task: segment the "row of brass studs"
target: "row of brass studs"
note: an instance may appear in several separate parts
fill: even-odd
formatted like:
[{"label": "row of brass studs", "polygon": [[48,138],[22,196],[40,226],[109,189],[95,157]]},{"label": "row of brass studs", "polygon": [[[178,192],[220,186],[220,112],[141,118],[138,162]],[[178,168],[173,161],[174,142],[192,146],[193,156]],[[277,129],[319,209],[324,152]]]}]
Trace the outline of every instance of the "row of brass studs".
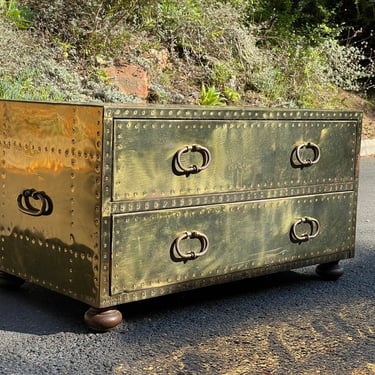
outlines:
[{"label": "row of brass studs", "polygon": [[196,195],[172,198],[174,197],[155,200],[147,200],[129,201],[115,202],[111,204],[111,212],[116,213],[137,212],[142,211],[168,209],[183,207],[191,207],[203,205],[208,205],[224,203],[232,203],[244,201],[250,201],[264,199],[277,198],[283,196],[290,196],[307,195],[325,193],[332,193],[342,191],[350,191],[354,189],[354,184],[352,183],[324,186],[320,185],[299,188],[275,189],[265,191],[245,192],[241,193],[239,192],[222,194]]},{"label": "row of brass studs", "polygon": [[17,151],[29,151],[33,154],[49,153],[61,155],[67,157],[72,157],[88,159],[100,161],[101,157],[100,153],[94,152],[89,152],[80,150],[73,147],[69,149],[62,150],[62,149],[51,146],[50,147],[46,146],[44,147],[27,144],[23,144],[15,142],[11,143],[10,141],[0,141],[0,145],[5,149],[9,149],[13,148]]},{"label": "row of brass studs", "polygon": [[[228,191],[227,195],[247,193],[246,191],[260,188],[269,189],[271,193],[263,191],[258,191],[250,194],[255,194],[255,196],[259,196],[266,197],[270,195],[276,197],[279,190],[282,195],[289,193],[293,195],[306,194],[304,193],[328,191],[329,192],[345,190],[352,190],[350,188],[353,184],[353,178],[346,179],[333,178],[335,179],[327,178],[329,179],[322,178],[324,179],[296,180],[285,181],[282,183],[278,182],[275,184],[271,182],[247,186],[245,185],[240,187],[231,185],[223,186],[224,185],[210,187],[206,189],[198,188],[196,192],[191,189],[180,190],[172,189],[167,192],[162,191],[158,194],[166,199],[178,196],[191,196],[197,194],[201,195],[213,191]],[[134,192],[131,194],[126,192],[124,200],[140,199],[147,196],[147,192],[140,193]],[[115,194],[114,198],[117,200],[124,194]],[[234,188],[237,192],[230,193]],[[119,181],[116,185],[120,185]]]},{"label": "row of brass studs", "polygon": [[[271,206],[281,207],[292,201],[296,203],[305,205],[319,202],[342,201],[348,200],[352,207],[351,201],[353,198],[353,192],[346,192],[344,193],[328,193],[315,195],[306,197],[300,196],[298,198],[292,197],[282,198],[245,202],[247,204],[242,204],[239,202],[233,204],[228,202],[229,211],[246,211],[266,208]],[[219,213],[226,207],[226,204],[219,204],[215,205],[198,206],[199,209],[195,210],[186,210],[172,211],[168,214],[177,218],[180,217],[188,217],[197,215],[205,215],[215,211]],[[160,215],[160,211],[151,212],[147,217],[137,217],[140,215],[125,215],[127,220],[137,222],[137,220],[147,221],[148,220],[158,220]],[[114,216],[115,220],[120,222],[124,219],[122,214],[121,217]]]},{"label": "row of brass studs", "polygon": [[228,109],[224,110],[220,109],[190,109],[156,108],[112,108],[108,107],[106,110],[106,116],[114,118],[164,118],[205,119],[209,118],[221,119],[225,118],[238,119],[318,119],[359,119],[363,116],[360,112],[344,111],[302,111],[298,110],[280,111],[262,111],[247,109]]},{"label": "row of brass studs", "polygon": [[[116,122],[116,129],[123,129],[124,125],[128,129],[170,129],[174,128],[179,129],[231,129],[238,128],[236,129],[271,128],[303,128],[324,128],[331,127],[340,128],[351,127],[356,128],[356,122],[338,122],[334,124],[325,122],[320,123],[316,122],[280,122],[260,121],[262,122],[238,122],[238,119],[235,124],[231,122],[205,123],[191,123],[192,120],[186,120],[188,123],[183,123],[182,119],[180,123],[170,123],[168,119],[166,123],[160,119],[153,120],[132,120],[126,123],[122,120]],[[119,133],[118,138],[122,137]]]}]

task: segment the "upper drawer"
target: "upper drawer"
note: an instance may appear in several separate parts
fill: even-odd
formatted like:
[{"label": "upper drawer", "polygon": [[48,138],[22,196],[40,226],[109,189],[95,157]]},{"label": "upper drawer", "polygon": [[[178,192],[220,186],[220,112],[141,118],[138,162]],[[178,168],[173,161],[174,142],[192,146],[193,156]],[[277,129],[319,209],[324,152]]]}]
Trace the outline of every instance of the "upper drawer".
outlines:
[{"label": "upper drawer", "polygon": [[124,200],[155,199],[166,197],[284,188],[311,185],[330,185],[329,191],[339,189],[331,185],[354,181],[355,172],[357,121],[344,120],[330,121],[324,120],[300,121],[200,120],[120,119],[114,121],[113,174],[112,198],[116,201]]}]

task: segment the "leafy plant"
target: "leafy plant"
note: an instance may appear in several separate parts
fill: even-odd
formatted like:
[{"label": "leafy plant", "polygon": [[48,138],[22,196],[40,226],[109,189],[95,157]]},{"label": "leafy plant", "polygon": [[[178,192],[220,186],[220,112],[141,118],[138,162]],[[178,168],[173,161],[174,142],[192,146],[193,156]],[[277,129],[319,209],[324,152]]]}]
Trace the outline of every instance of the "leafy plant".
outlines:
[{"label": "leafy plant", "polygon": [[241,95],[236,91],[226,86],[225,88],[224,86],[224,96],[225,98],[228,102],[237,103],[241,101]]},{"label": "leafy plant", "polygon": [[31,17],[31,13],[28,8],[20,5],[18,3],[16,0],[0,0],[0,13],[2,13],[4,17],[14,22],[16,26],[20,29],[28,29],[31,25],[30,19]]},{"label": "leafy plant", "polygon": [[363,51],[355,45],[340,45],[337,40],[331,39],[327,39],[322,44],[322,54],[324,54],[329,63],[329,69],[326,73],[331,82],[337,86],[346,90],[359,92],[361,91],[365,92],[373,88],[375,84],[374,78],[375,76],[375,51],[370,50],[369,54],[365,55]]},{"label": "leafy plant", "polygon": [[206,85],[202,84],[201,93],[200,103],[201,105],[212,106],[220,106],[225,104],[225,100],[221,93],[222,92],[217,91],[214,85],[206,89]]},{"label": "leafy plant", "polygon": [[223,84],[227,82],[231,77],[235,75],[235,73],[236,61],[231,60],[233,61],[221,63],[222,62],[214,62],[212,69],[212,72],[211,77],[212,81],[218,84]]}]

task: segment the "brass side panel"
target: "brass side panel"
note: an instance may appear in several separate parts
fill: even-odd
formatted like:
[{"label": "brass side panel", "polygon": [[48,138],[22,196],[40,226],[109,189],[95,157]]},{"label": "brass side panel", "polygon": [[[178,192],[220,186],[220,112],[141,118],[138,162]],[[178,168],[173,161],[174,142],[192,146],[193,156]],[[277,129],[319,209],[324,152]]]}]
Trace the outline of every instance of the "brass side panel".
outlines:
[{"label": "brass side panel", "polygon": [[[5,271],[79,299],[91,302],[97,298],[100,251],[101,174],[102,125],[103,111],[101,107],[41,103],[0,101],[0,151],[1,155],[0,176],[1,180],[0,213],[0,269]],[[26,189],[33,189],[46,192],[53,204],[53,211],[48,215],[32,216],[19,211],[17,198]],[[37,199],[31,199],[31,204],[36,207],[41,204]]]},{"label": "brass side panel", "polygon": [[[192,287],[199,284],[200,279],[217,277],[249,270],[265,270],[279,264],[289,270],[292,264],[308,260],[312,263],[336,256],[340,259],[353,255],[355,227],[355,193],[347,192],[310,196],[208,206],[187,209],[150,211],[141,213],[113,215],[111,291],[113,296],[125,292],[134,292],[173,285],[179,288],[178,284],[187,283]],[[206,254],[193,260],[182,261],[176,254],[173,247],[173,241],[186,231],[198,231],[205,234],[209,241],[209,248]],[[291,228],[298,219],[307,216],[316,218],[320,224],[320,234],[315,238],[301,243],[291,240]],[[199,247],[199,240],[182,240],[185,253]]]},{"label": "brass side panel", "polygon": [[[113,177],[112,200],[117,201],[155,200],[169,197],[206,195],[216,193],[253,191],[322,185],[326,187],[320,192],[343,190],[338,184],[355,182],[355,170],[357,121],[353,120],[276,121],[272,120],[220,120],[148,119],[144,120],[130,119],[115,120],[113,146]],[[207,168],[198,173],[184,174],[175,170],[175,157],[179,150],[196,143],[210,150],[211,160]],[[293,151],[297,146],[311,141],[320,148],[320,159],[318,163],[305,167],[297,166]],[[203,156],[198,152],[187,152],[180,155],[183,165],[203,164]],[[309,150],[304,150],[306,159],[314,157]]]}]

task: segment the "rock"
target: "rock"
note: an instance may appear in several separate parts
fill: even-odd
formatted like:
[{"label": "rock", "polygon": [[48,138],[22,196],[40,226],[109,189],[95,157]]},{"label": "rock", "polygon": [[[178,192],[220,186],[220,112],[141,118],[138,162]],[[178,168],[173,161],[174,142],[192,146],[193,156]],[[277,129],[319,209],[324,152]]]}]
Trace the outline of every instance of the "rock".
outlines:
[{"label": "rock", "polygon": [[150,77],[147,71],[143,68],[137,65],[131,64],[124,62],[120,61],[114,65],[102,68],[102,69],[108,76],[111,82],[117,86],[120,92],[125,94],[134,96],[145,100],[148,96],[149,93]]}]

